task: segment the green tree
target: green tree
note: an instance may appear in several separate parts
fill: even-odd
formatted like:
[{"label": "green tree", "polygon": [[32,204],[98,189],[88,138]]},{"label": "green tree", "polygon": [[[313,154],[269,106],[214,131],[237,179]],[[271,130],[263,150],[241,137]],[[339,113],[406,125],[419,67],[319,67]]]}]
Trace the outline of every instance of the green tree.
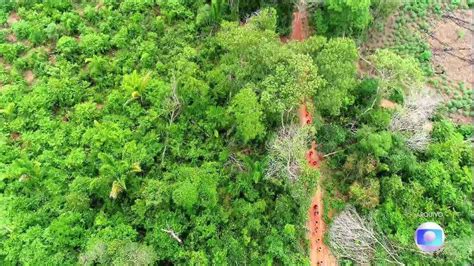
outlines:
[{"label": "green tree", "polygon": [[360,130],[359,129],[358,133],[359,143],[358,145],[361,149],[361,151],[369,154],[373,154],[376,157],[388,156],[387,155],[392,146],[392,135],[388,132],[374,132],[369,129],[371,128],[364,128]]},{"label": "green tree", "polygon": [[229,112],[234,116],[237,127],[238,134],[242,139],[245,143],[246,142],[263,136],[265,132],[265,128],[262,122],[263,114],[262,107],[258,101],[257,96],[254,91],[252,85],[248,85],[248,86],[239,91],[237,95],[232,99],[232,102],[229,108]]},{"label": "green tree", "polygon": [[404,58],[387,49],[379,49],[374,54],[369,57],[369,59],[375,69],[377,75],[380,79],[379,85],[382,93],[389,94],[395,90],[401,90],[408,93],[411,90],[415,90],[419,88],[424,80],[423,74],[418,63],[414,58],[408,57]]},{"label": "green tree", "polygon": [[193,206],[197,204],[198,200],[198,191],[196,185],[191,183],[190,181],[185,181],[179,184],[178,184],[176,189],[174,190],[173,195],[173,199],[176,204],[188,210],[190,210]]},{"label": "green tree", "polygon": [[357,49],[353,40],[345,38],[336,38],[328,41],[323,48],[317,55],[315,59],[318,66],[320,75],[327,81],[323,87],[319,90],[315,99],[317,109],[324,113],[332,115],[338,115],[341,108],[351,104],[354,100],[351,95],[351,91],[356,85],[356,73],[357,75],[356,65],[358,57]]},{"label": "green tree", "polygon": [[371,0],[328,0],[316,10],[315,19],[314,17],[317,31],[324,34],[339,35],[350,35],[355,33],[359,33],[366,28],[372,20],[372,16],[370,11]]},{"label": "green tree", "polygon": [[349,193],[350,197],[354,200],[357,205],[362,207],[366,209],[372,209],[376,207],[379,203],[379,195],[380,185],[378,179],[369,179],[366,183],[368,184],[364,185],[356,181],[351,185],[349,189]]}]

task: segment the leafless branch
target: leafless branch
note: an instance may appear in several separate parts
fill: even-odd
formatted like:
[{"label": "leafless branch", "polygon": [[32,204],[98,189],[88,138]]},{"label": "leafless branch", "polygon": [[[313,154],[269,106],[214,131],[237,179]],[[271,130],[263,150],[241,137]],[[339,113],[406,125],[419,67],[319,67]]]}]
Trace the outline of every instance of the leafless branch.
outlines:
[{"label": "leafless branch", "polygon": [[268,144],[268,148],[270,156],[270,162],[266,172],[266,178],[279,178],[286,177],[292,180],[296,180],[300,174],[301,168],[301,161],[304,156],[308,141],[308,135],[305,130],[296,125],[289,125],[281,128],[275,138]]},{"label": "leafless branch", "polygon": [[227,161],[225,165],[235,165],[241,172],[246,171],[246,168],[242,162],[237,158],[236,158],[235,154],[230,154],[228,162]]},{"label": "leafless branch", "polygon": [[[178,116],[181,110],[181,103],[179,99],[177,89],[177,85],[178,85],[176,77],[173,75],[171,83],[171,94],[168,100],[169,102],[169,108],[171,109],[169,121],[169,122],[170,127],[174,122],[175,120]],[[161,161],[163,164],[167,150],[168,142],[168,133],[167,131],[163,150],[161,157]]]},{"label": "leafless branch", "polygon": [[421,89],[419,90],[413,90],[407,97],[405,101],[404,108],[396,113],[392,119],[390,126],[391,130],[408,134],[407,145],[414,150],[423,150],[430,141],[430,119],[438,106],[442,100],[439,96],[431,92],[427,89]]},{"label": "leafless branch", "polygon": [[168,233],[171,237],[175,239],[179,244],[183,244],[183,242],[179,237],[173,230],[169,229],[161,229],[161,231]]},{"label": "leafless branch", "polygon": [[472,27],[474,26],[472,22],[468,21],[467,21],[456,16],[451,13],[449,14],[442,15],[444,16],[442,17],[449,19],[459,26],[468,30],[472,32],[474,32],[474,29],[470,27]]},{"label": "leafless branch", "polygon": [[339,150],[332,152],[324,155],[323,157],[325,158],[336,154],[345,151],[343,150]]},{"label": "leafless branch", "polygon": [[452,52],[453,48],[450,47],[450,45],[443,41],[438,38],[431,33],[428,33],[429,36],[433,39],[440,43],[444,48],[443,47],[442,51],[461,60],[470,64],[470,65],[474,64],[474,59],[464,57],[464,56],[459,55]]},{"label": "leafless branch", "polygon": [[175,77],[173,76],[172,82],[171,85],[171,89],[170,104],[171,110],[170,119],[169,123],[172,124],[179,114],[180,112],[181,107],[181,103],[178,96],[177,87],[177,81]]},{"label": "leafless branch", "polygon": [[377,246],[380,245],[392,260],[388,261],[399,265],[403,265],[398,259],[397,253],[394,247],[387,243],[383,237],[378,233],[371,224],[371,222],[359,216],[359,215],[353,206],[349,206],[334,219],[329,230],[330,243],[334,253],[338,258],[348,258],[360,264],[365,264],[369,265],[373,259]]}]

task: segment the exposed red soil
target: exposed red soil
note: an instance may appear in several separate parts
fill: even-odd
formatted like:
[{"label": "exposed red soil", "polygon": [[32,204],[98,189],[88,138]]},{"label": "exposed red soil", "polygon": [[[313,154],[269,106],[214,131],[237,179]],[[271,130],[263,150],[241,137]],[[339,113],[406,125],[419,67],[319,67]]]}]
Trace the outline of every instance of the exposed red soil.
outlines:
[{"label": "exposed red soil", "polygon": [[[330,251],[329,247],[325,245],[323,240],[326,228],[326,224],[322,218],[323,210],[323,200],[322,202],[323,193],[321,187],[318,185],[316,193],[313,197],[308,213],[308,237],[310,244],[310,261],[312,266],[323,265],[337,265],[337,261]],[[299,9],[299,11],[293,13],[291,40],[302,41],[309,37],[308,17],[307,12],[303,9]],[[317,143],[313,140],[311,148],[306,153],[306,159],[310,167],[316,169],[320,167],[322,162],[323,157],[317,150]],[[298,116],[302,127],[309,125],[313,123],[313,117],[309,110],[306,101],[303,101],[300,105],[298,111]],[[288,38],[282,37],[279,39],[284,43],[288,42]]]},{"label": "exposed red soil", "polygon": [[322,217],[323,211],[323,193],[321,187],[318,185],[316,193],[312,198],[311,207],[308,211],[308,225],[309,230],[310,250],[310,257],[311,265],[337,265],[337,260],[331,253],[330,249],[323,243],[324,234],[326,229],[326,225]]},{"label": "exposed red soil", "polygon": [[299,121],[300,119],[300,124],[302,127],[306,125],[308,125],[312,123],[312,117],[308,110],[307,106],[304,102],[303,104],[300,104],[298,111]]},{"label": "exposed red soil", "polygon": [[308,163],[308,165],[312,168],[319,168],[323,159],[323,157],[317,150],[317,145],[315,141],[314,142],[313,140],[311,149],[307,151],[306,155],[306,159]]},{"label": "exposed red soil", "polygon": [[307,13],[304,11],[297,11],[293,13],[292,30],[291,36],[291,40],[295,40],[302,41],[306,39],[309,35],[308,18]]}]

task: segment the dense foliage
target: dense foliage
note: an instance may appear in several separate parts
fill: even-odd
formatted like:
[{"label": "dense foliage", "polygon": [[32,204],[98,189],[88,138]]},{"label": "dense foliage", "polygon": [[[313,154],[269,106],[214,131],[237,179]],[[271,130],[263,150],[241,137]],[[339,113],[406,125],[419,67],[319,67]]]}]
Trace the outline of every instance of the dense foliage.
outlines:
[{"label": "dense foliage", "polygon": [[[205,39],[200,37],[198,24],[194,24],[194,5],[165,0],[158,6],[151,2],[125,1],[121,3],[110,1],[102,5],[56,6],[52,2],[3,9],[3,24],[15,9],[21,20],[3,30],[3,34],[16,34],[20,41],[13,43],[3,40],[1,140],[1,206],[2,220],[0,257],[3,262],[27,264],[108,264],[170,262],[181,264],[223,264],[280,262],[286,264],[306,261],[304,236],[305,200],[309,200],[316,179],[310,175],[297,181],[263,178],[266,159],[264,145],[282,112],[297,105],[300,97],[311,97],[323,82],[311,58],[297,49],[283,46],[276,37],[276,14],[270,10],[241,27],[235,22],[224,24],[218,36]],[[293,83],[309,69],[313,74],[299,83],[311,89],[303,92]],[[22,79],[24,71],[32,71],[35,80],[30,85]],[[176,241],[167,231],[173,231],[183,242]],[[247,37],[242,44],[241,34]]]},{"label": "dense foliage", "polygon": [[[404,95],[422,82],[422,73],[415,60],[382,50],[368,60],[388,77],[376,73],[369,78],[359,78],[357,72],[358,51],[352,39],[314,36],[303,42],[281,43],[278,33],[287,33],[293,1],[261,1],[201,1],[179,0],[105,1],[33,1],[5,2],[0,4],[0,144],[0,265],[18,265],[174,264],[181,265],[300,265],[309,263],[306,238],[306,212],[320,172],[301,163],[298,178],[289,178],[283,174],[269,175],[268,170],[279,157],[278,152],[269,152],[268,146],[280,137],[278,132],[297,121],[296,110],[302,101],[312,101],[316,123],[299,135],[294,153],[302,158],[310,139],[316,138],[325,153],[341,150],[328,161],[334,189],[348,195],[348,200],[362,212],[373,216],[389,239],[401,247],[401,257],[405,262],[427,259],[413,251],[413,231],[422,220],[418,213],[434,211],[444,214],[435,221],[444,226],[450,238],[445,252],[431,259],[433,263],[469,263],[472,255],[464,249],[472,237],[470,196],[473,159],[466,139],[472,138],[472,128],[455,126],[441,116],[435,117],[431,143],[426,151],[411,151],[406,144],[406,135],[388,130],[393,111],[379,107],[378,103],[385,96],[403,105]],[[368,1],[329,1],[325,9],[335,20],[327,25],[328,33],[337,29],[363,30],[371,21]],[[259,12],[241,24],[238,20],[261,8]],[[337,22],[347,24],[345,29],[330,24]],[[334,196],[333,206],[343,206]]]},{"label": "dense foliage", "polygon": [[312,21],[316,28],[321,34],[332,35],[358,35],[364,32],[376,18],[385,18],[391,14],[401,5],[402,1],[400,0],[328,0],[324,1],[313,1],[318,3],[315,10],[313,12]]}]

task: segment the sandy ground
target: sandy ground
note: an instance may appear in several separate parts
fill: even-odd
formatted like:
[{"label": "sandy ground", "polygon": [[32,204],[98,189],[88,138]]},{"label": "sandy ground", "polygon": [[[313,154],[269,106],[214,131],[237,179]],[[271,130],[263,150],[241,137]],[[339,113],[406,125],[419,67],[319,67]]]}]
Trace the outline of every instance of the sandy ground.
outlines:
[{"label": "sandy ground", "polygon": [[395,103],[391,101],[386,99],[383,99],[381,100],[379,105],[383,108],[390,109],[396,109],[398,105]]}]

